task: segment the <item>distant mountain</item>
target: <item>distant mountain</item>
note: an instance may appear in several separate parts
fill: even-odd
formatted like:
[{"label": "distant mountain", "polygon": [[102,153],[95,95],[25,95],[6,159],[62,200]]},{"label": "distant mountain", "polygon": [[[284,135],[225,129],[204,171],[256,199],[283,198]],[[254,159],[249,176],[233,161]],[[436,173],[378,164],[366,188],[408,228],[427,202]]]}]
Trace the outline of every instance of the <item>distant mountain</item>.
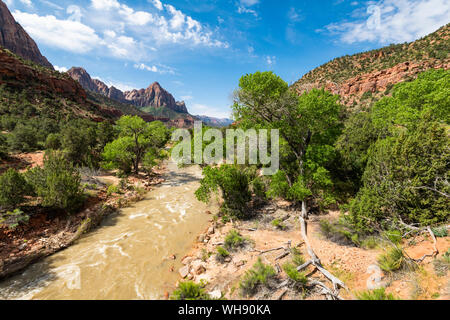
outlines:
[{"label": "distant mountain", "polygon": [[109,87],[101,81],[96,79],[92,79],[85,69],[78,67],[73,67],[67,72],[73,79],[78,81],[85,89],[94,92],[123,103],[129,103],[141,109],[144,109],[148,107],[159,109],[167,108],[178,113],[188,114],[188,111],[184,102],[177,102],[169,92],[162,88],[158,82],[155,82],[145,89],[135,90],[123,92],[113,86]]},{"label": "distant mountain", "polygon": [[193,116],[196,118],[200,120],[206,124],[206,125],[214,127],[226,127],[230,125],[234,122],[234,120],[226,118],[218,118],[206,116]]},{"label": "distant mountain", "polygon": [[450,69],[450,23],[431,34],[414,42],[388,46],[380,49],[354,55],[337,58],[305,74],[302,78],[292,85],[292,89],[301,94],[314,88],[324,88],[342,97],[341,102],[348,106],[363,106],[369,104],[371,100],[388,93],[391,87],[400,82],[416,78],[418,73],[434,68]]},{"label": "distant mountain", "polygon": [[52,69],[54,68],[49,61],[42,55],[38,47],[34,41],[26,32],[21,25],[17,23],[4,2],[0,0],[0,45],[26,60],[30,60],[42,66]]}]

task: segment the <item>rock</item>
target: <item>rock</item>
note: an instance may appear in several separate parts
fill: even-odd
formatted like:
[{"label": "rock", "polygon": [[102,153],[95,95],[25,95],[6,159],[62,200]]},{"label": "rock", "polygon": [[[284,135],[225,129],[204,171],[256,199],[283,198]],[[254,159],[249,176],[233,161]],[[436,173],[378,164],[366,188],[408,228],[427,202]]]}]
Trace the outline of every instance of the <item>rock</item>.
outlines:
[{"label": "rock", "polygon": [[205,237],[203,234],[198,237],[198,241],[202,243],[205,242]]},{"label": "rock", "polygon": [[211,299],[220,299],[222,298],[222,294],[221,290],[218,289],[210,292],[208,292],[208,296],[209,295]]},{"label": "rock", "polygon": [[176,255],[174,254],[170,256],[171,261],[172,260],[176,260]]},{"label": "rock", "polygon": [[206,273],[206,267],[205,269],[204,265],[197,265],[199,266],[195,267],[194,271],[196,275],[199,275],[204,273],[205,271]]},{"label": "rock", "polygon": [[223,260],[228,263],[232,261],[232,258],[231,257],[227,257]]},{"label": "rock", "polygon": [[240,267],[245,265],[246,263],[246,262],[242,260],[235,263],[236,268],[237,267]]},{"label": "rock", "polygon": [[212,215],[212,213],[213,212],[209,211],[204,212],[209,215]]},{"label": "rock", "polygon": [[189,266],[185,266],[181,268],[180,267],[179,272],[180,276],[184,279],[185,278],[189,275],[190,269],[190,267]]},{"label": "rock", "polygon": [[26,60],[30,60],[42,66],[53,69],[53,67],[49,61],[43,56],[35,42],[27,33],[20,24],[15,21],[8,8],[1,0],[0,3],[0,45]]},{"label": "rock", "polygon": [[169,300],[169,294],[166,290],[164,294],[164,299],[167,300]]},{"label": "rock", "polygon": [[191,263],[193,259],[193,258],[189,256],[185,256],[182,260],[181,262],[183,265],[187,265]]},{"label": "rock", "polygon": [[207,234],[210,235],[214,234],[215,233],[215,229],[214,226],[213,226],[209,227],[209,229],[207,230]]},{"label": "rock", "polygon": [[189,280],[193,280],[194,278],[194,276],[190,273],[189,275],[188,273],[187,279]]}]

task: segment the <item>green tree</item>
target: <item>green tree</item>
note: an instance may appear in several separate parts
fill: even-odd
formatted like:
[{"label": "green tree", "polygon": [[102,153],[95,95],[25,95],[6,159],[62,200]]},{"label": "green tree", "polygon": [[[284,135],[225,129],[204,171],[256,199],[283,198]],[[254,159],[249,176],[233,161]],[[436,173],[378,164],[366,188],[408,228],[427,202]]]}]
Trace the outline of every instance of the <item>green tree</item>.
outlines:
[{"label": "green tree", "polygon": [[79,173],[61,152],[51,151],[45,155],[43,168],[37,167],[30,170],[26,173],[26,178],[32,187],[36,195],[41,198],[43,206],[57,208],[67,210],[73,212],[80,208],[83,202],[84,195],[81,183],[81,178]]},{"label": "green tree", "polygon": [[204,178],[200,181],[201,186],[195,193],[197,199],[207,203],[210,199],[211,194],[220,191],[224,202],[222,209],[225,213],[238,218],[246,218],[249,216],[248,203],[251,199],[252,195],[249,188],[249,182],[247,174],[242,169],[235,165],[223,165],[217,168],[213,168],[208,166],[203,169],[203,174]]},{"label": "green tree", "polygon": [[333,197],[330,192],[333,184],[327,166],[335,156],[334,144],[341,130],[341,122],[340,118],[341,108],[338,102],[339,97],[323,90],[313,90],[299,97],[289,89],[288,84],[271,72],[259,72],[241,77],[238,91],[235,95],[235,102],[233,106],[235,117],[244,127],[262,126],[266,128],[279,129],[282,138],[280,144],[280,160],[281,172],[274,177],[269,193],[273,196],[282,196],[295,201],[301,201],[303,214],[307,214],[306,202],[312,198],[325,205],[333,201]]},{"label": "green tree", "polygon": [[[139,166],[145,158],[149,159],[152,155],[157,154],[159,150],[165,145],[168,139],[168,130],[162,123],[158,121],[150,123],[146,123],[143,119],[137,116],[122,116],[117,123],[117,129],[119,133],[119,138],[106,145],[103,154],[103,158],[106,162],[105,166],[108,168],[117,168],[129,173],[131,167],[135,173],[139,173]],[[151,154],[146,157],[149,152]]]},{"label": "green tree", "polygon": [[33,151],[39,148],[38,147],[37,130],[30,124],[26,123],[18,123],[12,133],[8,135],[10,149],[14,151],[27,152]]},{"label": "green tree", "polygon": [[5,207],[12,208],[24,202],[25,198],[24,197],[30,193],[30,188],[22,174],[18,172],[13,169],[10,169],[0,176],[0,205]]},{"label": "green tree", "polygon": [[380,140],[370,149],[368,163],[363,178],[364,185],[355,199],[351,202],[349,218],[354,226],[363,231],[373,231],[373,227],[377,225],[386,228],[390,227],[400,220],[410,224],[430,225],[447,221],[449,217],[450,193],[449,181],[450,163],[450,140],[446,131],[439,123],[425,119],[420,121],[414,129],[401,132],[398,137],[391,137]]},{"label": "green tree", "polygon": [[7,138],[1,132],[0,134],[0,159],[3,159],[7,157],[8,153],[8,149]]}]

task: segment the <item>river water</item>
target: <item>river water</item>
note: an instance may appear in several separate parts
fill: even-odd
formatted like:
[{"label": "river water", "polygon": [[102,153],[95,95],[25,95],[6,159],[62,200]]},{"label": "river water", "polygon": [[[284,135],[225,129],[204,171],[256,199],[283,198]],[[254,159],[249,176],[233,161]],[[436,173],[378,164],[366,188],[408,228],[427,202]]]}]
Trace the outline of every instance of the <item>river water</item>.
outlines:
[{"label": "river water", "polygon": [[[28,267],[23,273],[8,279],[0,284],[0,299],[161,299],[166,291],[170,293],[179,277],[177,270],[181,267],[180,259],[190,250],[198,235],[206,228],[211,217],[205,211],[216,211],[216,205],[209,206],[196,200],[194,193],[198,186],[201,175],[201,169],[195,166],[179,169],[174,162],[170,162],[165,177],[166,181],[147,194],[145,199],[105,219],[99,228],[85,236],[72,246]],[[176,261],[169,258],[174,254],[178,257]],[[174,266],[174,272],[169,271]]]}]

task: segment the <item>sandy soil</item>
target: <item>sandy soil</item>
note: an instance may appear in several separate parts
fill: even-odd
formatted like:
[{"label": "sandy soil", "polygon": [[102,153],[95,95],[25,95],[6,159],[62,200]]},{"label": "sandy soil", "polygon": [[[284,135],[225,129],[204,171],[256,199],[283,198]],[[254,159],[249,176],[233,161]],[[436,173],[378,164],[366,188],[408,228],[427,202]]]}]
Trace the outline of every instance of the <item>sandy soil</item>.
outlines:
[{"label": "sandy soil", "polygon": [[[256,220],[223,224],[215,222],[199,237],[199,241],[191,254],[182,260],[186,268],[179,270],[181,276],[198,283],[205,282],[207,291],[215,297],[222,293],[226,299],[242,299],[239,287],[240,277],[261,257],[263,262],[271,265],[279,270],[278,283],[282,282],[288,278],[280,266],[291,260],[290,256],[276,260],[284,250],[272,251],[261,255],[261,251],[286,246],[289,241],[301,251],[306,262],[309,258],[300,234],[300,228],[294,213],[282,206],[271,206],[264,210]],[[339,212],[333,212],[325,216],[312,216],[308,224],[308,236],[312,246],[326,268],[345,283],[349,290],[341,290],[340,294],[345,299],[355,299],[355,293],[369,289],[374,283],[374,277],[378,276],[377,257],[383,252],[383,248],[368,250],[353,246],[343,245],[325,239],[320,232],[319,221],[324,218],[330,220],[337,219]],[[450,282],[447,277],[438,277],[433,270],[433,258],[427,258],[416,271],[400,272],[393,275],[384,275],[380,270],[381,284],[387,291],[402,299],[449,299]],[[236,229],[245,237],[251,240],[251,244],[241,250],[231,253],[231,259],[224,263],[217,262],[215,256],[217,246],[222,245],[225,237],[231,229]],[[295,289],[262,290],[250,299],[325,299],[315,288],[305,295]],[[416,237],[414,244],[402,243],[411,258],[418,258],[433,251],[433,243],[426,237]],[[450,247],[450,237],[438,238],[437,246],[442,256]],[[308,267],[307,271],[310,277],[331,285],[320,273],[314,271],[313,267]],[[279,230],[270,224],[275,218],[283,220],[287,230]]]}]

